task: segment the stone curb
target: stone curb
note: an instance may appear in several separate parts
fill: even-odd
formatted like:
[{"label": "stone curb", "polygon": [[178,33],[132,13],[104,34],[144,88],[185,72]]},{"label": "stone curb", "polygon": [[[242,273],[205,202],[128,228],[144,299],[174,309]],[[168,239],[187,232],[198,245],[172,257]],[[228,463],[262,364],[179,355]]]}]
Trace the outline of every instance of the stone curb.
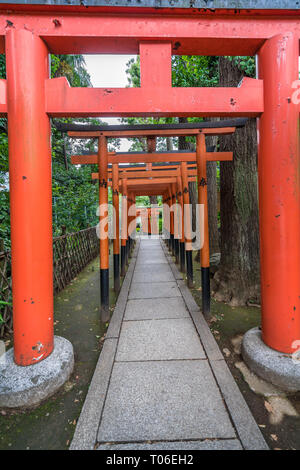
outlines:
[{"label": "stone curb", "polygon": [[[229,369],[216,341],[213,336],[207,323],[188,287],[183,280],[177,280],[178,286],[191,316],[209,361],[212,370],[238,435],[244,449],[251,450],[268,450],[268,447],[258,426]],[[167,255],[167,256],[172,271],[178,268],[174,265],[173,259]],[[166,252],[162,243],[164,251]]]},{"label": "stone curb", "polygon": [[127,299],[136,261],[136,257],[139,249],[139,242],[137,242],[133,252],[132,258],[123,282],[118,298],[97,364],[76,428],[69,450],[92,450],[96,444],[98,429],[101,418],[115,357],[121,325],[126,306]]}]

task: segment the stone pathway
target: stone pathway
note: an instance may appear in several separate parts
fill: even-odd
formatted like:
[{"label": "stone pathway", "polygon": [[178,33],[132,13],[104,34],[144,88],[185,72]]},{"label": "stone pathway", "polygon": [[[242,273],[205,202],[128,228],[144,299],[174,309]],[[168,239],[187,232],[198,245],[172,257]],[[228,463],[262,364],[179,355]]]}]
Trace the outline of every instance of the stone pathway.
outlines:
[{"label": "stone pathway", "polygon": [[172,450],[213,449],[268,449],[264,439],[228,368],[220,351],[199,309],[176,267],[168,254],[163,242],[158,239],[142,239],[137,244],[110,324],[99,360],[75,433],[71,448],[108,450],[129,449],[168,449]]}]

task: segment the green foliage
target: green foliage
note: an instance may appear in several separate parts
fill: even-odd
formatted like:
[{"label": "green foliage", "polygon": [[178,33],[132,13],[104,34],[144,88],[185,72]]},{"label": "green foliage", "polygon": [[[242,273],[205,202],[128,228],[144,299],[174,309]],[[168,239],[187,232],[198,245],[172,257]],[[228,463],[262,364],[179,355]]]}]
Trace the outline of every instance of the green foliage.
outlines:
[{"label": "green foliage", "polygon": [[136,206],[141,207],[139,206],[150,207],[150,200],[149,196],[137,196],[136,199]]},{"label": "green foliage", "polygon": [[53,202],[53,227],[54,235],[59,235],[61,232],[61,227],[66,226],[68,232],[72,232],[80,230],[89,226],[93,226],[97,224],[98,220],[96,213],[98,197],[98,185],[94,184],[91,179],[91,169],[89,165],[77,166],[71,165],[67,171],[61,162],[53,161],[53,174],[54,174],[52,186]]},{"label": "green foliage", "polygon": [[81,55],[55,55],[51,54],[51,77],[54,78],[64,76],[68,79],[70,86],[75,87],[88,87],[92,86],[91,80],[86,68],[84,57]]},{"label": "green foliage", "polygon": [[172,85],[176,87],[210,87],[218,85],[218,57],[202,56],[172,56]]},{"label": "green foliage", "polygon": [[255,78],[256,74],[256,71],[255,58],[250,56],[226,56],[227,59],[231,61],[234,65],[238,67],[240,71],[244,73],[244,75],[245,75],[249,77]]}]

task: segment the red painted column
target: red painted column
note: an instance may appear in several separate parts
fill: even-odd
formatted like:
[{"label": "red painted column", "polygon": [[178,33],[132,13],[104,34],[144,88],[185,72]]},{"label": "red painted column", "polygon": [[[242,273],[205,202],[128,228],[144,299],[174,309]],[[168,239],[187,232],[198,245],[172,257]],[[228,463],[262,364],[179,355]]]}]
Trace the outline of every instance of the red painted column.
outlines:
[{"label": "red painted column", "polygon": [[100,237],[100,279],[101,301],[101,321],[105,323],[109,320],[110,316],[109,305],[109,245],[108,222],[108,166],[107,143],[106,137],[102,135],[98,140],[98,157],[99,179],[99,206],[100,212],[99,223],[100,229],[99,233]]},{"label": "red painted column", "polygon": [[118,164],[114,163],[112,166],[112,187],[113,199],[114,217],[113,216],[114,225],[113,253],[114,278],[114,290],[118,293],[120,289],[120,235],[119,216],[120,218],[119,209],[119,173]]},{"label": "red painted column", "polygon": [[147,211],[148,228],[148,235],[150,236],[152,235],[151,226],[151,208],[148,208]]},{"label": "red painted column", "polygon": [[292,342],[300,338],[300,198],[299,187],[300,183],[299,152],[299,111],[292,101],[292,82],[298,79],[299,41],[290,32],[276,36],[265,42],[259,53],[259,78],[264,78],[264,112],[259,121],[259,173],[261,284],[262,308],[262,337],[264,342],[273,349],[287,353],[293,353]]},{"label": "red painted column", "polygon": [[121,222],[121,276],[125,276],[126,266],[126,247],[128,231],[127,224],[128,205],[127,200],[127,181],[124,177],[124,179],[122,179],[122,204],[121,215],[122,213]]},{"label": "red painted column", "polygon": [[176,256],[176,238],[177,234],[176,227],[177,220],[176,219],[176,183],[172,183],[171,186],[171,202],[173,210],[172,211],[173,231],[173,237],[172,252],[173,256]]},{"label": "red painted column", "polygon": [[184,214],[184,220],[185,242],[186,268],[187,279],[187,283],[189,287],[193,287],[193,271],[192,248],[192,223],[190,209],[189,189],[188,184],[188,177],[187,162],[181,162],[181,172],[183,192]]},{"label": "red painted column", "polygon": [[180,266],[180,268],[181,272],[185,272],[185,247],[184,226],[184,208],[183,197],[182,180],[181,173],[177,178],[178,201],[181,210],[180,212],[181,220],[179,221],[180,225],[180,231],[181,237],[179,243]]},{"label": "red painted column", "polygon": [[7,30],[6,39],[7,87],[9,151],[10,193],[12,265],[12,276],[14,324],[14,356],[16,364],[24,366],[36,363],[48,356],[53,351],[53,269],[52,240],[52,208],[50,130],[49,119],[45,111],[45,81],[49,75],[48,51],[43,41],[29,31],[12,29]]},{"label": "red painted column", "polygon": [[174,230],[174,213],[172,209],[172,188],[171,184],[168,184],[169,205],[170,211],[170,251],[173,252]]}]

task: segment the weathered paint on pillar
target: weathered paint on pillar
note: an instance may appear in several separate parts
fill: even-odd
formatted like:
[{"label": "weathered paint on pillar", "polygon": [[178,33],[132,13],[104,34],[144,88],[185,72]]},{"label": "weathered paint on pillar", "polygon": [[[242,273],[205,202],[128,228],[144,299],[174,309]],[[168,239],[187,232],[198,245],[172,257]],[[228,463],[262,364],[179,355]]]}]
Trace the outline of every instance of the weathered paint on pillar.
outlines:
[{"label": "weathered paint on pillar", "polygon": [[8,112],[10,194],[12,265],[13,311],[14,335],[14,358],[17,365],[25,366],[36,363],[46,358],[53,351],[53,272],[52,233],[52,207],[50,130],[49,119],[45,111],[45,81],[49,76],[48,51],[43,41],[28,30],[18,30],[8,26],[6,37],[7,92]]},{"label": "weathered paint on pillar", "polygon": [[299,39],[289,32],[274,37],[266,41],[259,52],[259,77],[264,79],[264,112],[259,121],[259,190],[261,281],[262,313],[262,337],[264,342],[273,349],[287,353],[293,353],[293,342],[300,339],[300,198],[299,187],[300,183],[299,152],[299,106],[292,102],[292,83],[299,78]]},{"label": "weathered paint on pillar", "polygon": [[107,142],[105,136],[100,136],[98,140],[98,157],[99,179],[99,195],[100,217],[100,274],[101,300],[101,321],[106,322],[109,320],[109,249],[108,222],[108,167]]}]

